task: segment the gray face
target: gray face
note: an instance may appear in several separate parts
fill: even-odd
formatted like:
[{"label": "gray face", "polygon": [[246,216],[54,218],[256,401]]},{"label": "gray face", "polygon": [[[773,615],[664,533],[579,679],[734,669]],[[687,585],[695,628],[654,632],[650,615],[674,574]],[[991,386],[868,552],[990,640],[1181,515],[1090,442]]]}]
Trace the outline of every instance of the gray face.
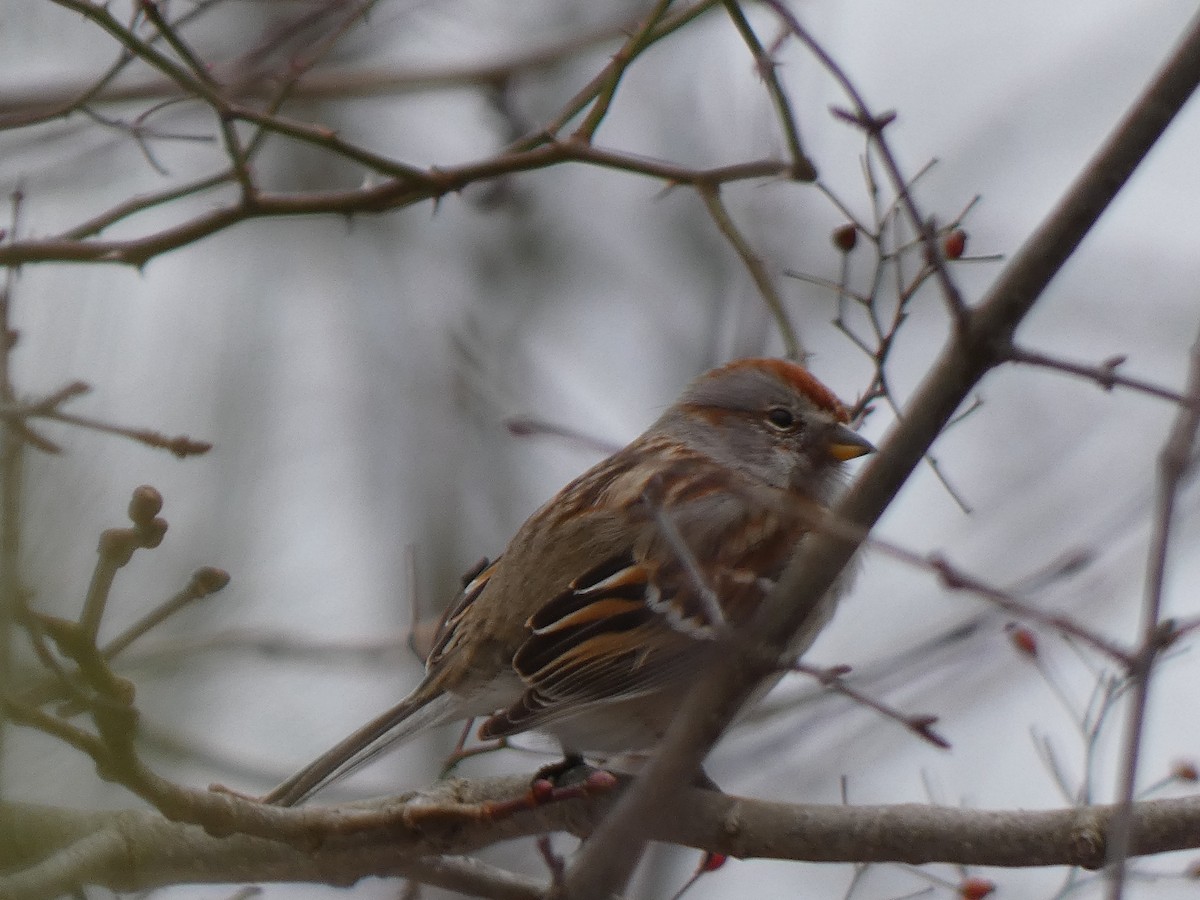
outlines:
[{"label": "gray face", "polygon": [[793,385],[783,383],[773,373],[749,367],[698,380],[684,394],[678,406],[664,416],[660,424],[689,446],[734,469],[777,488],[801,490],[819,499],[826,499],[838,482],[840,464],[828,454],[831,433],[840,427],[833,411],[821,408]]}]

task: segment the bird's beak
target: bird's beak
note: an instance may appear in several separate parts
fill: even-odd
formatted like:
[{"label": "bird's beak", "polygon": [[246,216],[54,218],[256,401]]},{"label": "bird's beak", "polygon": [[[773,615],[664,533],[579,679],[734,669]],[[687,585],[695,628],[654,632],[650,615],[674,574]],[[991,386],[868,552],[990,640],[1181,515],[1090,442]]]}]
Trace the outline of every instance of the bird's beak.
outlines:
[{"label": "bird's beak", "polygon": [[876,448],[867,440],[843,425],[834,426],[828,434],[826,451],[830,457],[839,462],[844,462],[874,452]]}]

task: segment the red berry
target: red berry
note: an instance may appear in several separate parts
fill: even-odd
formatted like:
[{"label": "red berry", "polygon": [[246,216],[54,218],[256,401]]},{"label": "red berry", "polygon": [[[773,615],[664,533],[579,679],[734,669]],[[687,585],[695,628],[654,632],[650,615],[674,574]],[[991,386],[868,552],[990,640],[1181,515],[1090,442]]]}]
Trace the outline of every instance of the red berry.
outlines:
[{"label": "red berry", "polygon": [[844,253],[848,253],[855,248],[857,241],[857,228],[852,224],[845,224],[834,229],[831,236],[831,239],[835,247]]},{"label": "red berry", "polygon": [[943,251],[947,259],[957,259],[961,258],[965,250],[967,241],[967,235],[965,231],[961,229],[956,229],[946,235],[943,241]]},{"label": "red berry", "polygon": [[996,888],[994,883],[987,879],[973,877],[962,880],[958,889],[959,896],[967,900],[981,900],[995,892]]},{"label": "red berry", "polygon": [[1038,645],[1036,635],[1028,628],[1013,624],[1008,627],[1009,639],[1016,650],[1021,654],[1031,659],[1036,659],[1038,655]]},{"label": "red berry", "polygon": [[1176,780],[1194,783],[1200,780],[1200,772],[1197,768],[1195,762],[1188,760],[1180,760],[1175,763],[1172,768],[1172,775]]}]

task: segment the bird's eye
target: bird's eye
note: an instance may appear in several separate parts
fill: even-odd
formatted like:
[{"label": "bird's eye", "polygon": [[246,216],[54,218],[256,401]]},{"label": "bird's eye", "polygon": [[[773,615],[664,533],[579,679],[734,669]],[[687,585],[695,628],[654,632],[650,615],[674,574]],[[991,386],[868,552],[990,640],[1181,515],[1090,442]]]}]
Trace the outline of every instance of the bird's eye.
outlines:
[{"label": "bird's eye", "polygon": [[798,424],[796,417],[791,410],[784,407],[773,407],[767,410],[766,415],[767,422],[776,429],[782,431],[790,431],[796,428]]}]

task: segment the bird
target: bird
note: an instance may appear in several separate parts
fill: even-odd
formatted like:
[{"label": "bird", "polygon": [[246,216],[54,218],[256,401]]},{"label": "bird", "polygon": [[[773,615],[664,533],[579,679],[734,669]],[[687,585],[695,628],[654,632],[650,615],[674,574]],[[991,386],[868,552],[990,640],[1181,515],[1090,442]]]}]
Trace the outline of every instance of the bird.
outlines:
[{"label": "bird", "polygon": [[[846,480],[844,463],[875,450],[870,442],[852,430],[846,407],[806,367],[784,358],[743,358],[701,374],[643,434],[569,483],[522,524],[499,557],[470,572],[438,627],[421,682],[407,696],[259,799],[278,805],[295,805],[425,728],[457,720],[482,718],[478,737],[491,740],[534,730],[557,738],[567,761],[651,748],[661,738],[682,698],[731,633],[750,622],[821,512],[827,509]],[[816,605],[787,651],[795,657],[804,652],[830,618],[847,581],[842,578]]]}]

